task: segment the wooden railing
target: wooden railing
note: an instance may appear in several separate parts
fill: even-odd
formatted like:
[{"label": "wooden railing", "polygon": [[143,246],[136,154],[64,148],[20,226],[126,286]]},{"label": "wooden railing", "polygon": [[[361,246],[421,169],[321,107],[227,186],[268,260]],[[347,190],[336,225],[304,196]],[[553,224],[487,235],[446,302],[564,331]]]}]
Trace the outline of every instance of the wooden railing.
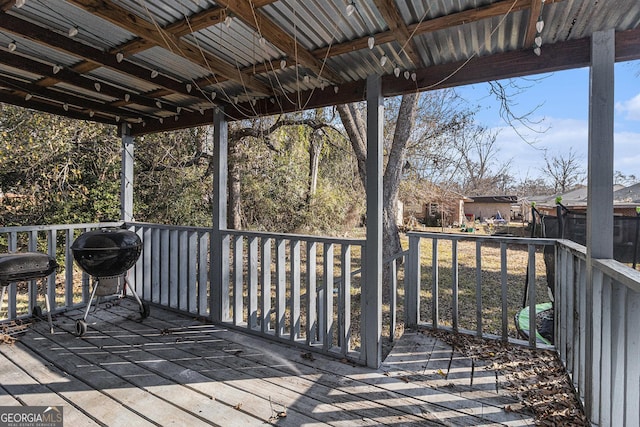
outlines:
[{"label": "wooden railing", "polygon": [[[361,360],[359,328],[352,327],[360,300],[360,292],[363,240],[228,230],[222,233],[229,245],[229,258],[222,281],[221,304],[222,322],[229,327],[277,340],[355,360]],[[211,251],[212,234],[211,229],[130,223],[143,240],[143,253],[133,272],[136,292],[148,301],[203,317],[209,317],[211,313],[212,296],[210,292],[210,261],[219,255]]]},{"label": "wooden railing", "polygon": [[585,406],[589,418],[594,425],[629,426],[640,426],[640,272],[611,259],[592,259],[592,278],[588,278],[586,248],[569,241],[563,240],[558,245],[558,261],[556,317],[556,344],[557,350]]},{"label": "wooden railing", "polygon": [[[593,423],[600,425],[640,425],[640,326],[640,273],[613,260],[592,260],[590,279],[585,248],[570,241],[410,232],[408,250],[383,262],[390,273],[382,308],[390,339],[403,318],[408,326],[422,325],[540,347],[533,333],[526,341],[517,335],[512,315],[528,303],[530,330],[534,330],[535,305],[527,302],[548,300],[547,285],[555,287],[555,347],[559,353]],[[360,325],[362,309],[361,287],[367,267],[363,265],[364,240],[225,230],[223,234],[229,245],[227,268],[223,269],[221,301],[212,296],[211,262],[219,255],[211,250],[212,229],[132,223],[125,226],[139,234],[143,241],[142,255],[128,276],[138,295],[150,302],[205,318],[211,318],[212,304],[221,304],[222,321],[226,326],[309,349],[364,363],[365,357],[359,348],[366,325]],[[48,292],[52,313],[85,305],[89,295],[89,278],[74,265],[70,246],[80,233],[99,227],[122,226],[121,222],[92,224],[0,228],[0,245],[3,251],[41,251],[55,257],[61,268],[41,285],[35,281],[3,287],[0,320],[14,320],[30,316],[41,292]]]},{"label": "wooden railing", "polygon": [[[408,326],[425,326],[436,329],[444,329],[467,333],[482,337],[527,344],[532,347],[540,346],[534,334],[530,334],[528,341],[523,341],[515,329],[514,316],[523,306],[523,301],[547,301],[547,281],[543,252],[545,247],[549,247],[553,258],[553,249],[556,241],[552,239],[534,239],[457,234],[409,232],[409,251],[404,306]],[[529,304],[530,330],[535,330],[535,304]]]}]

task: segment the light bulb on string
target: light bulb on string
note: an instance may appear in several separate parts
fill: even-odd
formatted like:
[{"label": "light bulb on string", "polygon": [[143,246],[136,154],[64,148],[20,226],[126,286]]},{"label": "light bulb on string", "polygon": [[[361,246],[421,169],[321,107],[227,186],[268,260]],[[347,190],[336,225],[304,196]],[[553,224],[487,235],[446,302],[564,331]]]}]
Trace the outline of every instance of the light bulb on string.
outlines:
[{"label": "light bulb on string", "polygon": [[58,65],[53,65],[52,70],[54,75],[55,74],[56,74],[61,71],[62,67]]},{"label": "light bulb on string", "polygon": [[89,110],[89,115],[92,119],[94,117],[95,113],[93,110]]},{"label": "light bulb on string", "polygon": [[25,101],[28,101],[33,98],[32,94],[28,93],[25,96]]},{"label": "light bulb on string", "polygon": [[536,36],[538,37],[535,37],[534,42],[535,47],[541,47],[542,45],[542,38],[540,36]]},{"label": "light bulb on string", "polygon": [[23,7],[25,5],[26,1],[27,0],[17,0],[15,4],[16,7],[19,8]]},{"label": "light bulb on string", "polygon": [[99,82],[95,82],[97,83],[94,83],[94,87],[97,92],[100,92],[101,88],[101,84]]},{"label": "light bulb on string", "polygon": [[130,94],[128,93],[127,92],[124,96],[124,100],[127,102],[129,102],[130,98]]},{"label": "light bulb on string", "polygon": [[66,103],[64,103],[63,106],[64,111],[68,111],[69,109],[69,105]]},{"label": "light bulb on string", "polygon": [[212,91],[211,94],[211,98],[212,102],[217,96],[217,93],[214,91]]},{"label": "light bulb on string", "polygon": [[412,74],[411,72],[411,78],[413,82],[414,80],[414,83],[417,79],[417,75],[414,71]]},{"label": "light bulb on string", "polygon": [[353,3],[349,3],[346,8],[347,17],[348,16],[352,16],[355,11],[355,6]]},{"label": "light bulb on string", "polygon": [[118,52],[116,55],[116,60],[119,64],[120,63],[122,62],[124,58],[124,54],[122,52]]},{"label": "light bulb on string", "polygon": [[410,72],[409,71],[405,71],[404,74],[405,79],[407,79],[408,80],[410,76]]},{"label": "light bulb on string", "polygon": [[380,66],[383,67],[384,67],[387,62],[388,59],[386,55],[382,55],[380,59]]},{"label": "light bulb on string", "polygon": [[535,47],[533,50],[536,56],[540,56],[541,54],[541,48],[539,47]]},{"label": "light bulb on string", "polygon": [[310,77],[309,75],[305,75],[303,78],[303,82],[306,84],[309,84],[310,82]]},{"label": "light bulb on string", "polygon": [[259,39],[259,44],[264,47],[266,44],[266,40],[262,35]]},{"label": "light bulb on string", "polygon": [[152,79],[158,77],[159,73],[157,70],[152,70],[150,75]]},{"label": "light bulb on string", "polygon": [[280,67],[283,71],[286,67],[287,65],[287,63],[286,59],[282,59],[280,62]]},{"label": "light bulb on string", "polygon": [[394,69],[394,74],[396,78],[399,77],[401,71],[399,67],[396,66]]},{"label": "light bulb on string", "polygon": [[229,14],[225,19],[224,22],[226,27],[229,28],[231,26],[232,22],[232,18]]},{"label": "light bulb on string", "polygon": [[158,119],[159,123],[162,124],[163,124],[164,121],[162,117],[161,117],[159,118]]},{"label": "light bulb on string", "polygon": [[541,33],[544,27],[544,21],[541,19],[539,19],[536,23],[536,29],[538,33]]},{"label": "light bulb on string", "polygon": [[120,121],[120,116],[115,115],[117,116],[115,116],[115,121],[118,122]]},{"label": "light bulb on string", "polygon": [[79,30],[78,27],[77,27],[74,26],[69,28],[68,33],[69,37],[73,38],[74,37],[77,35],[78,35]]},{"label": "light bulb on string", "polygon": [[367,43],[370,50],[375,46],[375,38],[372,36],[371,35],[368,39]]},{"label": "light bulb on string", "polygon": [[339,88],[338,86],[334,86],[334,93],[338,94],[337,93],[339,92]]},{"label": "light bulb on string", "polygon": [[156,103],[155,103],[158,108],[161,109],[162,109],[162,103],[160,101],[156,101]]},{"label": "light bulb on string", "polygon": [[188,83],[187,85],[186,83],[186,89],[188,93],[190,93],[192,89],[192,85]]},{"label": "light bulb on string", "polygon": [[17,48],[17,45],[15,41],[12,41],[8,43],[7,47],[10,52],[14,52]]}]

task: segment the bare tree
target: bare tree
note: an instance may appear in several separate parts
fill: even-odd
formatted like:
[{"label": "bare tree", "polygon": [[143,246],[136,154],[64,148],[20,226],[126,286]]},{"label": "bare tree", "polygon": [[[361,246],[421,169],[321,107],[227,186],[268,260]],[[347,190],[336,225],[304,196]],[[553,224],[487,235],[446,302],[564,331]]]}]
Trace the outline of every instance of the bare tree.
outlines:
[{"label": "bare tree", "polygon": [[584,166],[581,165],[580,158],[571,147],[566,155],[549,156],[546,152],[544,156],[545,166],[540,169],[547,177],[556,193],[564,193],[572,188],[583,180],[585,173]]}]

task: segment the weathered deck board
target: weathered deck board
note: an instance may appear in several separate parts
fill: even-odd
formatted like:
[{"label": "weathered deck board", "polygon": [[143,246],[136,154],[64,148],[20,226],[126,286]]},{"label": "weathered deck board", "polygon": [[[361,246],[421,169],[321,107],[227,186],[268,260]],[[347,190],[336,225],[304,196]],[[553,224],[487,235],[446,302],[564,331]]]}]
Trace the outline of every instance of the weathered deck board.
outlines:
[{"label": "weathered deck board", "polygon": [[381,369],[375,370],[342,362],[320,355],[309,355],[296,348],[200,322],[194,318],[152,306],[151,316],[140,323],[135,302],[126,299],[118,303],[104,306],[89,315],[90,326],[85,336],[79,339],[73,335],[75,319],[82,316],[80,309],[55,318],[55,335],[49,334],[46,322],[37,323],[13,345],[0,344],[0,405],[63,405],[65,420],[69,425],[263,425],[267,423],[286,426],[341,425],[455,425],[533,425],[533,420],[521,414],[504,412],[503,407],[514,401],[496,390],[496,373],[476,366],[444,344],[426,335],[408,333],[399,341]]}]

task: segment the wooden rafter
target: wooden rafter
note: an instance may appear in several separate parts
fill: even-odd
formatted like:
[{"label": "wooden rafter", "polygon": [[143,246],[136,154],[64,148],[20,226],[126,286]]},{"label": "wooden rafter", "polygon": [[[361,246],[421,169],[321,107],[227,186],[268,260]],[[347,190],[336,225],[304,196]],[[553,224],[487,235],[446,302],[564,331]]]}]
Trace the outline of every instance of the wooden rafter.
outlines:
[{"label": "wooden rafter", "polygon": [[535,38],[537,33],[536,24],[541,13],[544,0],[531,0],[531,3],[529,17],[523,45],[525,48],[532,47]]},{"label": "wooden rafter", "polygon": [[423,62],[418,54],[418,50],[412,37],[410,32],[399,13],[394,0],[374,0],[374,3],[380,12],[383,18],[389,27],[389,31],[394,35],[397,42],[403,47],[403,51],[409,60],[413,63],[415,67],[420,67],[424,66]]}]

